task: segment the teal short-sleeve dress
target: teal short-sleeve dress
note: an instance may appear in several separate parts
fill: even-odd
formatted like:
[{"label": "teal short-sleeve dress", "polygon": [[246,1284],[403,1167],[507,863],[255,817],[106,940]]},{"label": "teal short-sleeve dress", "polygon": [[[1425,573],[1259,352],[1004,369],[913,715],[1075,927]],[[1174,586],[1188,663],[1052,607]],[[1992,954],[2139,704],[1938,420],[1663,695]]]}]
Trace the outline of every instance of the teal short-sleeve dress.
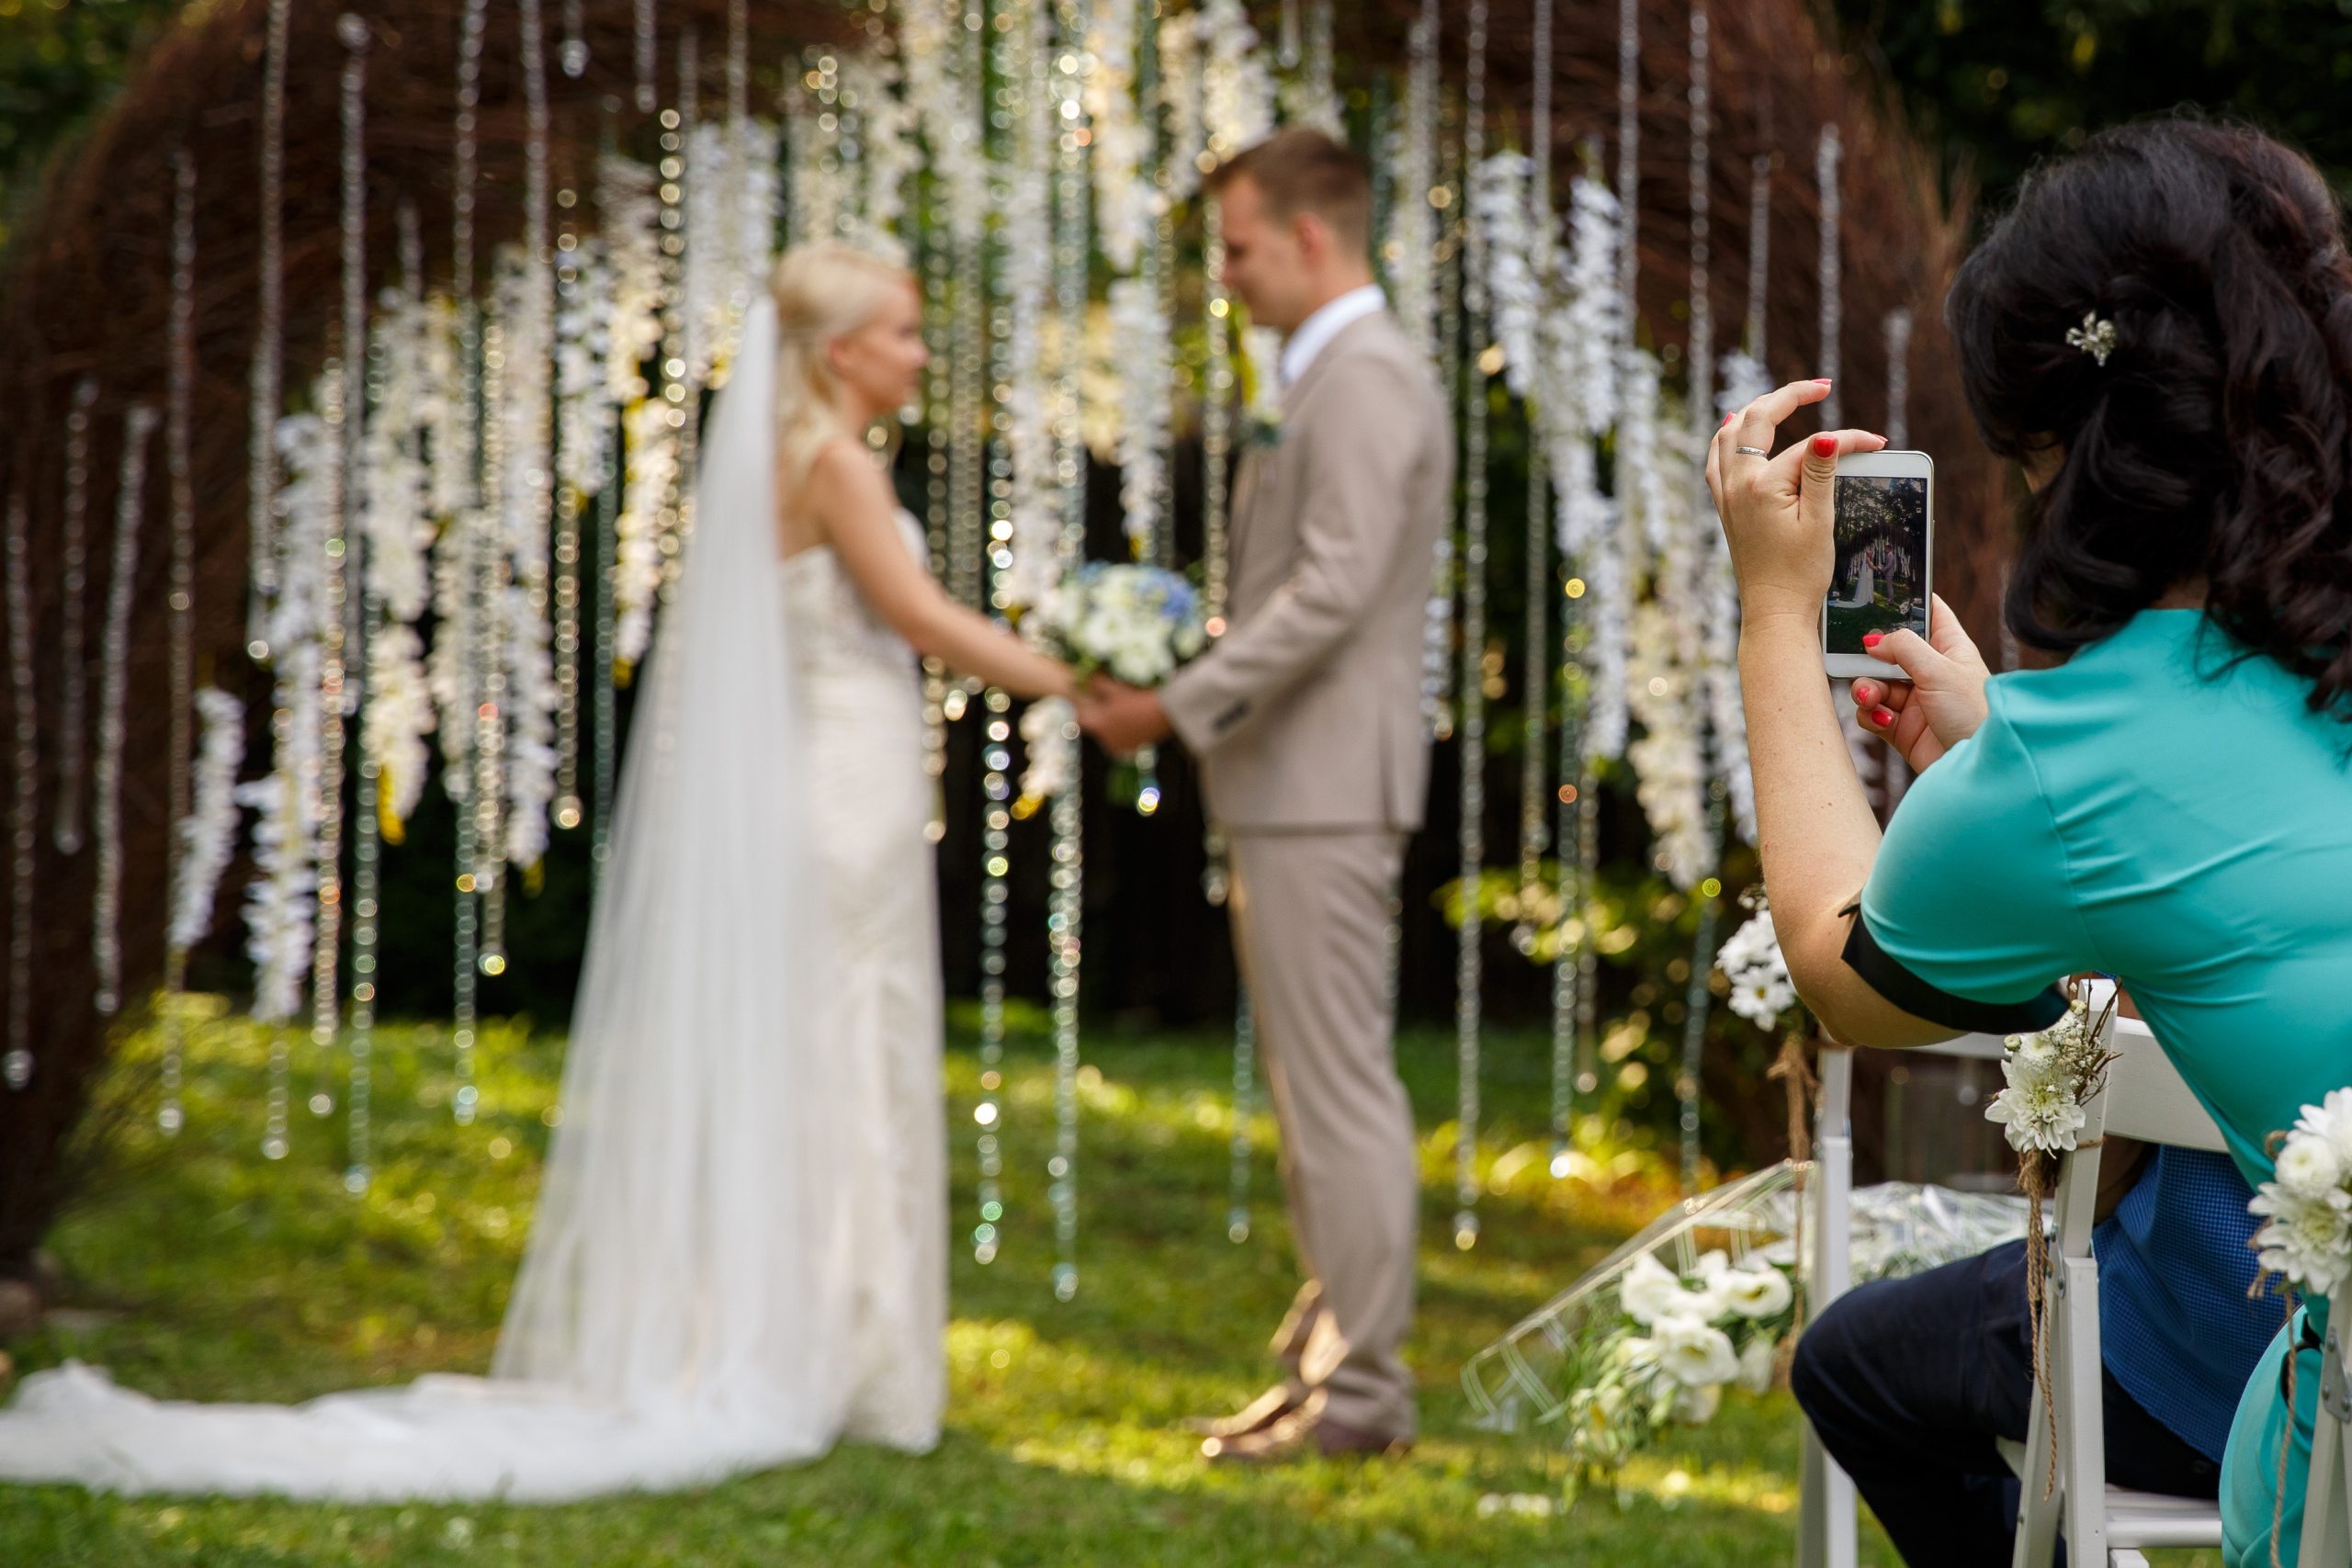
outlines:
[{"label": "teal short-sleeve dress", "polygon": [[[1847,959],[1883,997],[1915,1015],[1962,1029],[2008,1032],[2047,1026],[2064,1006],[2054,983],[2070,973],[2100,972],[2120,977],[2176,1066],[2222,1131],[2233,1160],[2252,1185],[2272,1175],[2267,1142],[2331,1089],[2352,1085],[2352,725],[2309,711],[2306,683],[2271,660],[2248,656],[2196,611],[2149,610],[2058,668],[1995,677],[1984,726],[1921,776],[1894,813],[1848,941]],[[2301,1352],[2291,1434],[2281,1390],[2287,1344],[2317,1340],[2299,1315],[2264,1356],[2232,1428],[2222,1488],[2226,1561],[2234,1568],[2267,1564],[2280,1440],[2292,1437],[2280,1556],[2293,1562],[2318,1372],[2317,1351]]]}]

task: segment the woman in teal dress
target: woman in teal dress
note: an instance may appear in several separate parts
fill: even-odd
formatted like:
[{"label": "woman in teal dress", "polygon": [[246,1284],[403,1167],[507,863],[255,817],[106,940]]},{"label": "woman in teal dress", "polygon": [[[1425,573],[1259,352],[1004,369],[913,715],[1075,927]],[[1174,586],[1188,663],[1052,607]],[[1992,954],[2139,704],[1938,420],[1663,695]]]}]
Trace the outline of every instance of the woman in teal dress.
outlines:
[{"label": "woman in teal dress", "polygon": [[[1752,402],[1720,431],[1707,464],[1742,590],[1741,661],[1766,883],[1792,976],[1831,1035],[1855,1045],[1915,1046],[1964,1032],[2045,1027],[2063,1007],[2056,983],[2086,971],[2119,976],[2253,1184],[2271,1177],[2269,1140],[2331,1089],[2352,1084],[2352,277],[2339,210],[2309,163],[2245,130],[2176,119],[2109,131],[2036,175],[1956,277],[1946,310],[1970,406],[1993,449],[2023,464],[2033,491],[2003,612],[2012,634],[2059,662],[1992,679],[1940,604],[1930,640],[1898,632],[1876,644],[1895,679],[1855,683],[1865,721],[1924,770],[1882,835],[1848,760],[1822,672],[1817,625],[1832,571],[1831,491],[1838,456],[1884,445],[1863,431],[1822,433],[1771,456],[1777,428],[1828,389],[1798,382]],[[2225,1558],[2235,1568],[2270,1562],[2281,1441],[2290,1444],[2278,1558],[2294,1562],[2319,1356],[2301,1352],[2292,1420],[2281,1397],[2288,1343],[2316,1342],[2299,1312],[2245,1389],[2223,1464]]]}]

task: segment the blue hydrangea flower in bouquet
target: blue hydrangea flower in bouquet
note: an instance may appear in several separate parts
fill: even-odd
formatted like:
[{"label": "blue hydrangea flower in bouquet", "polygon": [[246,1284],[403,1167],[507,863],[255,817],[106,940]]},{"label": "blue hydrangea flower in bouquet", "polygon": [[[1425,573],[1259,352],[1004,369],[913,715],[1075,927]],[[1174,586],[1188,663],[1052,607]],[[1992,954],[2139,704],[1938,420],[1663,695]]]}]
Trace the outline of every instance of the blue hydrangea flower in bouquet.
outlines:
[{"label": "blue hydrangea flower in bouquet", "polygon": [[[1069,574],[1024,617],[1023,630],[1073,666],[1082,679],[1101,673],[1132,685],[1156,688],[1205,648],[1208,639],[1204,608],[1197,589],[1182,576],[1161,568],[1143,564],[1092,562]],[[1056,700],[1033,705],[1020,727],[1029,755],[1016,812],[1025,816],[1045,800],[1075,786],[1080,777],[1076,727],[1069,705]],[[1113,795],[1133,804],[1144,789],[1132,761],[1121,761],[1113,781]]]}]

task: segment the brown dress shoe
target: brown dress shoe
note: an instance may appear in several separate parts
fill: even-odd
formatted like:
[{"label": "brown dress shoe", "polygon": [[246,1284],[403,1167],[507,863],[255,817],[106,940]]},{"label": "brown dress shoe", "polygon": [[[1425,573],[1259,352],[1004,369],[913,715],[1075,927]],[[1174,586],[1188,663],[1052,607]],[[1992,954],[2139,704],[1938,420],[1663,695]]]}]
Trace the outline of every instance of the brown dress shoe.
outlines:
[{"label": "brown dress shoe", "polygon": [[1327,1458],[1401,1458],[1411,1450],[1411,1439],[1359,1429],[1328,1419],[1309,1420],[1295,1415],[1282,1418],[1257,1432],[1229,1438],[1209,1438],[1200,1447],[1204,1461],[1220,1465],[1256,1466],[1291,1462],[1312,1454]]},{"label": "brown dress shoe", "polygon": [[1298,1410],[1301,1405],[1286,1384],[1277,1384],[1263,1393],[1237,1413],[1220,1417],[1192,1417],[1182,1423],[1187,1429],[1212,1439],[1230,1439],[1259,1433]]}]

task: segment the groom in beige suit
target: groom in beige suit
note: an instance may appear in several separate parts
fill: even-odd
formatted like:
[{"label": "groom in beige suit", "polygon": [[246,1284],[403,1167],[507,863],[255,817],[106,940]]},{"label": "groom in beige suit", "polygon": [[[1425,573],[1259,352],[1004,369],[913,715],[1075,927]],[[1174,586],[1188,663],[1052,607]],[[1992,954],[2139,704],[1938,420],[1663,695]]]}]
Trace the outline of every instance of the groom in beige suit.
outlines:
[{"label": "groom in beige suit", "polygon": [[1322,132],[1291,129],[1236,156],[1209,176],[1226,236],[1223,279],[1258,324],[1283,331],[1281,426],[1246,446],[1233,496],[1230,625],[1211,650],[1157,694],[1107,687],[1080,716],[1106,747],[1122,751],[1174,731],[1200,760],[1211,814],[1231,846],[1235,937],[1256,1012],[1282,1142],[1290,1214],[1307,1280],[1274,1341],[1288,1375],[1238,1416],[1205,1423],[1204,1456],[1220,1463],[1402,1449],[1415,1436],[1414,1382],[1400,1356],[1414,1308],[1419,1184],[1412,1116],[1394,1064],[1385,930],[1406,837],[1421,824],[1429,766],[1420,701],[1424,626],[1435,547],[1449,511],[1455,464],[1447,413],[1427,359],[1390,315],[1369,265],[1371,186],[1363,160]]}]

